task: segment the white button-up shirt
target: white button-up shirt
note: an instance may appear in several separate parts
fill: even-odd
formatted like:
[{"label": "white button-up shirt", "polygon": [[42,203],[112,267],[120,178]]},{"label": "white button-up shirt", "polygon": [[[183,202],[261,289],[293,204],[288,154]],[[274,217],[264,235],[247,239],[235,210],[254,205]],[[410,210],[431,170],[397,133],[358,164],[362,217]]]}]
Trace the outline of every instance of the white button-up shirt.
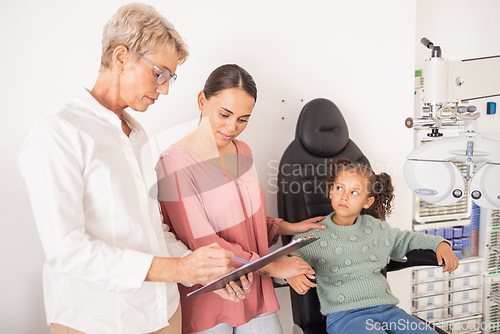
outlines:
[{"label": "white button-up shirt", "polygon": [[42,117],[31,132],[19,155],[20,169],[26,181],[36,223],[46,258],[43,271],[45,307],[48,322],[61,324],[88,333],[141,333],[155,331],[168,325],[168,320],[178,307],[179,295],[176,283],[144,282],[154,256],[169,257],[182,257],[190,252],[185,245],[176,240],[161,221],[157,201],[149,194],[155,194],[156,180],[145,131],[129,114],[123,114],[132,131],[129,137],[124,134],[118,116],[98,103],[87,90],[83,90],[76,99],[54,114]]}]

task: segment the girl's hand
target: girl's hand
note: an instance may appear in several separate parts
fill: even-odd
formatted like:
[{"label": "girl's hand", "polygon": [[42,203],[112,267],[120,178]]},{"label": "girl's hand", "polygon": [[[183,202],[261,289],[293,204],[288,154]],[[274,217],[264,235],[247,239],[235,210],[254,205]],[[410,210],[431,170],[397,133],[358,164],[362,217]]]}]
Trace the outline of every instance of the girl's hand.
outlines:
[{"label": "girl's hand", "polygon": [[311,218],[295,223],[290,223],[285,221],[281,221],[278,228],[278,234],[281,235],[296,235],[296,234],[308,231],[312,229],[322,229],[326,227],[324,225],[317,223],[322,220],[326,217],[324,216],[320,216]]},{"label": "girl's hand", "polygon": [[437,260],[439,265],[441,266],[444,260],[444,266],[442,272],[449,272],[453,271],[457,269],[459,265],[459,261],[456,256],[452,249],[447,242],[442,241],[437,247],[436,252]]},{"label": "girl's hand", "polygon": [[286,279],[297,276],[303,274],[310,275],[314,275],[314,271],[311,267],[307,262],[300,258],[295,256],[285,257],[281,258],[277,261],[271,263],[260,269],[255,273],[266,276],[270,276],[282,279]]},{"label": "girl's hand", "polygon": [[308,290],[312,287],[316,287],[317,285],[309,280],[307,277],[311,279],[315,279],[316,278],[312,275],[300,275],[299,276],[293,277],[286,280],[289,284],[297,293],[302,295],[308,292]]},{"label": "girl's hand", "polygon": [[224,299],[226,299],[234,302],[238,302],[245,299],[247,294],[251,292],[251,285],[253,281],[253,273],[250,273],[246,276],[244,275],[240,277],[240,284],[236,283],[232,281],[226,285],[226,287],[222,289],[216,290],[213,292],[215,293]]}]

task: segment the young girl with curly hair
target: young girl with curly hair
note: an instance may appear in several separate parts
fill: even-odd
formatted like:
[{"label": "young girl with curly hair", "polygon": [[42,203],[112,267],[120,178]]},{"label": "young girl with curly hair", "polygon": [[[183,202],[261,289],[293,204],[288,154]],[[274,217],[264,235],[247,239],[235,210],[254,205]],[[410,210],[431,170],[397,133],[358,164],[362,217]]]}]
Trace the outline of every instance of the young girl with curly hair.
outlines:
[{"label": "young girl with curly hair", "polygon": [[[312,287],[316,287],[321,307],[321,312],[327,316],[327,333],[437,333],[422,321],[410,315],[395,305],[399,302],[392,293],[386,278],[381,271],[387,264],[391,257],[402,258],[408,251],[416,249],[430,249],[435,251],[440,265],[444,262],[443,272],[450,272],[458,268],[458,260],[447,241],[442,238],[391,227],[385,220],[391,212],[394,195],[390,176],[385,173],[375,174],[370,167],[341,158],[332,168],[328,177],[326,193],[329,197],[334,211],[321,222],[326,228],[297,234],[294,239],[312,235],[320,237],[318,241],[300,249],[292,254],[302,258],[311,265],[317,278],[317,284],[310,281],[304,274],[287,280],[292,288],[299,294],[304,294]],[[364,213],[372,206],[379,219]]]}]

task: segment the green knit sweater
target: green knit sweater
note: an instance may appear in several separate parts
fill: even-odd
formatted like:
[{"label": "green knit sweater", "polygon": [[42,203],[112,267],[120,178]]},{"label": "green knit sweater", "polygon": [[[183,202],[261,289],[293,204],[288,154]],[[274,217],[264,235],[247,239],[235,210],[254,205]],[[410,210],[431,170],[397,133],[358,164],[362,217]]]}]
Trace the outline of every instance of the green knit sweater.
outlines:
[{"label": "green knit sweater", "polygon": [[324,314],[388,304],[395,305],[399,302],[397,298],[393,296],[386,278],[380,271],[388,264],[390,257],[403,258],[408,251],[416,249],[430,249],[435,250],[439,243],[446,240],[442,238],[421,233],[406,231],[390,227],[387,222],[375,218],[369,215],[359,215],[353,225],[343,226],[335,224],[332,220],[333,212],[320,222],[327,227],[321,230],[312,230],[296,235],[294,239],[311,235],[319,236],[319,240],[298,250],[292,254],[305,260],[314,268],[317,281],[317,291],[321,307],[321,312]]}]

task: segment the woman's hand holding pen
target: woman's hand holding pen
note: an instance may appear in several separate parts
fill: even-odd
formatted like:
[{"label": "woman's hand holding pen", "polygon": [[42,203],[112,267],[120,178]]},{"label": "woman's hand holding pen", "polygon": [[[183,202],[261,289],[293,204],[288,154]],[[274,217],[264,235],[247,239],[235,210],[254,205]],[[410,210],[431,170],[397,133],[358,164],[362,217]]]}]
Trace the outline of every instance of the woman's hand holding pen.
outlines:
[{"label": "woman's hand holding pen", "polygon": [[233,269],[229,267],[230,260],[234,255],[233,253],[221,247],[216,243],[215,243],[199,248],[192,253],[183,258],[179,259],[176,266],[176,273],[179,278],[177,282],[184,282],[205,285],[229,273]]}]

